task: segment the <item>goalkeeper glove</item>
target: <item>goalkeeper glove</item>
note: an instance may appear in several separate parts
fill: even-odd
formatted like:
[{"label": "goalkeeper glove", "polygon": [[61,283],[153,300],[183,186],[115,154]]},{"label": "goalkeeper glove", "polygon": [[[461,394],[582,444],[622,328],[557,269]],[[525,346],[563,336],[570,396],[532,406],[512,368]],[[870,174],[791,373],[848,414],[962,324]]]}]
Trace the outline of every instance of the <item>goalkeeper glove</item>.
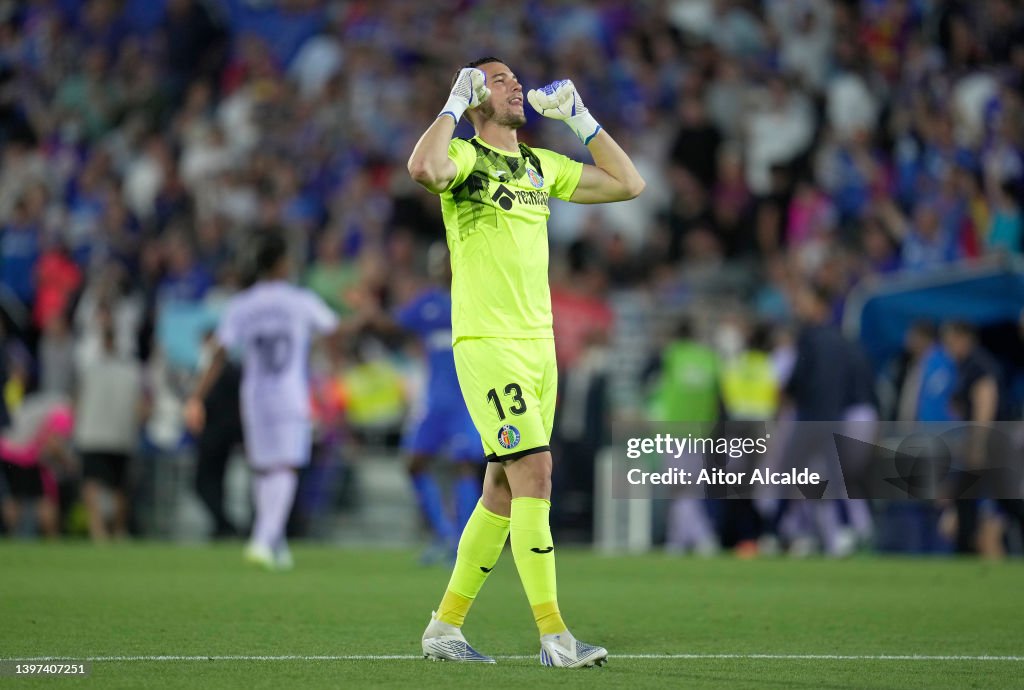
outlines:
[{"label": "goalkeeper glove", "polygon": [[530,90],[527,95],[528,100],[534,109],[544,117],[565,121],[585,146],[600,131],[601,127],[590,113],[584,104],[571,80],[558,80],[540,88]]},{"label": "goalkeeper glove", "polygon": [[486,76],[479,68],[462,68],[457,76],[448,100],[438,117],[447,114],[452,116],[457,125],[465,110],[475,108],[488,99],[490,95],[490,90],[486,85]]}]

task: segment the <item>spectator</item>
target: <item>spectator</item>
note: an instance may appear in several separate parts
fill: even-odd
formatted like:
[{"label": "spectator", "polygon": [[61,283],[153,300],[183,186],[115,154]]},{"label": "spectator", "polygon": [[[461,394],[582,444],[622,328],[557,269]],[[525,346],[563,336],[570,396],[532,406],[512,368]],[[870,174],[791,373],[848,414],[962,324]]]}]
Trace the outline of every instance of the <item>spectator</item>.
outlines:
[{"label": "spectator", "polygon": [[322,235],[316,245],[316,258],[306,273],[304,283],[340,315],[345,316],[352,312],[347,292],[354,287],[359,278],[356,268],[352,263],[344,260],[342,254],[342,242],[337,233],[328,231]]},{"label": "spectator", "polygon": [[[837,328],[831,324],[831,296],[810,285],[799,289],[795,297],[795,308],[801,322],[796,345],[796,356],[792,371],[784,388],[785,394],[792,402],[797,423],[804,422],[794,431],[785,454],[785,458],[798,458],[810,468],[816,468],[822,476],[829,476],[835,447],[829,422],[833,424],[845,419],[854,397],[850,383],[857,378],[859,370],[854,370],[854,360],[849,356],[850,348]],[[832,556],[847,555],[849,544],[839,519],[838,508],[835,501],[818,501],[811,507],[801,504],[797,507],[813,513],[812,520],[825,553]],[[791,552],[803,556],[810,548],[809,536],[802,533],[792,539]]]},{"label": "spectator", "polygon": [[[713,349],[695,337],[694,328],[690,319],[679,322],[672,339],[648,367],[648,376],[652,381],[652,396],[649,416],[652,421],[685,424],[695,436],[708,435],[720,416],[720,365],[718,357]],[[669,511],[665,548],[671,552],[682,553],[691,549],[708,556],[719,549],[718,541],[703,500],[680,494],[674,496]],[[698,453],[690,453],[678,459],[668,459],[673,466],[692,472],[699,472],[702,465],[711,458]]]},{"label": "spectator", "polygon": [[611,413],[609,385],[611,363],[607,332],[598,325],[586,334],[575,366],[569,369],[559,381],[561,402],[557,411],[558,417],[554,427],[559,431],[555,439],[562,449],[558,457],[565,459],[554,468],[553,487],[562,497],[559,517],[552,522],[562,531],[571,533],[574,541],[590,541],[594,522],[593,499],[594,470],[598,453],[610,440],[610,421]]},{"label": "spectator", "polygon": [[[990,463],[1006,456],[1004,452],[994,451],[996,438],[988,431],[991,423],[1005,418],[1005,404],[1001,369],[991,354],[978,343],[974,329],[966,322],[954,321],[943,326],[942,336],[943,344],[948,354],[957,364],[958,373],[951,395],[954,413],[961,419],[972,424],[963,449],[962,468],[968,471],[986,469]],[[987,557],[1000,557],[1004,554],[1002,512],[1021,520],[1024,515],[1024,502],[1019,499],[994,501],[987,497],[980,500],[959,498],[953,502],[955,513],[948,511],[945,523],[947,535],[955,535],[956,550],[961,553],[978,553]],[[955,485],[953,490],[958,492],[967,485]]]},{"label": "spectator", "polygon": [[938,331],[930,321],[916,321],[908,330],[905,342],[907,360],[898,388],[898,401],[895,419],[903,421],[942,422],[954,420],[950,398],[957,375],[955,363],[937,341]]},{"label": "spectator", "polygon": [[[723,411],[728,422],[725,428],[730,438],[755,438],[764,433],[765,424],[774,420],[778,412],[780,391],[779,380],[769,352],[771,329],[765,324],[752,328],[743,318],[725,318],[719,328],[716,345],[722,362],[721,389]],[[751,498],[732,498],[723,505],[721,533],[723,546],[734,545],[738,557],[752,557],[758,553],[757,539],[762,531],[761,519]],[[738,461],[730,461],[730,470],[741,469],[750,472],[754,469],[764,469],[763,456],[752,454]]]},{"label": "spectator", "polygon": [[166,59],[173,95],[182,93],[186,85],[198,79],[211,79],[223,65],[227,37],[223,27],[217,24],[217,20],[206,3],[199,0],[168,0],[166,7],[166,12],[161,25],[161,31],[168,50]]},{"label": "spectator", "polygon": [[933,203],[923,202],[918,204],[914,214],[914,221],[912,225],[903,225],[901,259],[902,266],[905,270],[922,271],[935,269],[954,260],[957,255],[957,246],[954,238],[947,233],[942,225],[938,209]]},{"label": "spectator", "polygon": [[975,171],[965,166],[959,166],[955,173],[958,194],[964,205],[964,221],[959,240],[961,253],[965,256],[975,258],[983,253],[991,221],[991,206],[984,192],[982,176]]},{"label": "spectator", "polygon": [[996,186],[993,196],[992,213],[986,236],[986,246],[991,251],[1004,251],[1011,254],[1019,254],[1023,251],[1024,229],[1022,222],[1021,209],[1015,198],[1016,181],[1007,180]]},{"label": "spectator", "polygon": [[[846,383],[847,400],[842,420],[846,436],[864,442],[852,457],[845,455],[842,464],[844,478],[851,469],[851,475],[863,475],[868,473],[872,457],[869,450],[878,439],[880,414],[878,397],[875,388],[875,373],[867,354],[859,343],[848,341],[846,349],[841,355],[848,360],[848,371],[849,379]],[[841,533],[839,546],[833,555],[849,555],[858,544],[866,545],[872,537],[873,527],[868,501],[862,497],[842,501],[846,519],[846,529]]]},{"label": "spectator", "polygon": [[801,180],[797,182],[793,197],[790,202],[786,228],[786,244],[799,262],[812,272],[823,262],[828,245],[832,244],[836,221],[835,209],[829,197],[808,180]]},{"label": "spectator", "polygon": [[874,216],[865,219],[861,227],[861,242],[864,259],[864,269],[868,275],[882,275],[896,271],[900,268],[900,259],[898,247],[891,235]]},{"label": "spectator", "polygon": [[[195,490],[213,521],[212,537],[216,539],[237,538],[244,533],[228,517],[225,507],[225,481],[226,469],[232,453],[243,441],[240,405],[241,368],[235,363],[227,361],[203,401],[206,421],[196,440],[196,463]],[[214,332],[208,332],[198,370],[203,371],[212,353]]]},{"label": "spectator", "polygon": [[833,41],[833,4],[817,2],[810,0],[770,0],[765,4],[771,27],[776,31],[781,44],[779,60],[784,69],[799,76],[806,86],[819,90],[825,84]]},{"label": "spectator", "polygon": [[688,171],[702,184],[705,190],[713,189],[716,182],[716,171],[718,163],[718,151],[722,141],[722,137],[717,128],[709,119],[702,100],[695,95],[684,97],[680,107],[680,120],[681,124],[671,149],[670,158],[672,163]]},{"label": "spectator", "polygon": [[735,141],[739,140],[743,133],[744,111],[745,104],[748,99],[750,88],[749,77],[738,62],[726,55],[721,55],[713,67],[715,72],[706,89],[707,106],[710,119],[721,132],[726,140]]},{"label": "spectator", "polygon": [[[591,341],[593,332],[607,332],[612,328],[614,315],[606,300],[606,283],[611,279],[631,280],[631,267],[620,265],[618,275],[602,265],[593,244],[582,240],[575,243],[570,251],[566,276],[552,280],[551,298],[557,358],[560,371],[565,371],[575,366]],[[604,251],[605,261],[615,261],[616,251]]]},{"label": "spectator", "polygon": [[11,369],[8,355],[9,339],[7,326],[0,319],[0,433],[11,425],[11,410],[8,401],[7,391],[9,378],[11,374]]},{"label": "spectator", "polygon": [[[79,359],[75,397],[75,446],[82,459],[82,496],[88,513],[90,537],[97,542],[107,541],[110,537],[123,538],[127,536],[129,515],[130,463],[139,441],[140,424],[144,410],[141,366],[138,361],[118,351],[112,311],[104,303],[97,311],[101,341],[99,351],[93,356],[86,355]],[[106,507],[108,494],[113,503],[113,516],[109,521]]]},{"label": "spectator", "polygon": [[2,271],[2,285],[21,303],[21,307],[27,309],[33,305],[36,291],[35,276],[36,265],[40,254],[40,239],[42,215],[43,208],[40,195],[36,192],[28,192],[17,202],[13,214],[0,230],[0,246],[3,258]]},{"label": "spectator", "polygon": [[26,503],[34,504],[37,528],[45,537],[54,538],[59,534],[59,514],[56,475],[72,471],[73,462],[68,442],[73,424],[73,416],[67,397],[43,394],[30,396],[14,415],[13,424],[0,435],[0,466],[11,494],[2,498],[2,517],[8,531],[18,535],[22,530],[22,515]]},{"label": "spectator", "polygon": [[165,248],[167,259],[167,272],[160,284],[158,291],[158,302],[170,301],[198,302],[213,285],[213,277],[196,261],[194,249],[190,240],[180,233],[176,233],[167,238]]},{"label": "spectator", "polygon": [[71,397],[73,391],[74,377],[75,343],[68,319],[64,314],[59,313],[51,316],[44,329],[39,344],[39,391],[44,393]]},{"label": "spectator", "polygon": [[107,78],[109,54],[103,46],[95,46],[88,49],[77,64],[81,70],[72,75],[62,83],[55,96],[55,105],[66,114],[73,126],[77,128],[85,140],[90,142],[99,140],[112,125],[115,113],[119,107],[121,95],[117,90],[116,84]]},{"label": "spectator", "polygon": [[298,83],[302,97],[308,99],[317,97],[329,81],[337,75],[344,63],[344,50],[335,33],[331,31],[326,31],[310,38],[304,43],[292,62],[289,70]]},{"label": "spectator", "polygon": [[751,205],[751,195],[744,178],[742,156],[738,145],[734,141],[723,144],[719,149],[716,174],[716,184],[712,191],[713,225],[726,255],[729,259],[748,258],[754,251],[754,242],[749,229]]},{"label": "spectator", "polygon": [[815,124],[811,104],[804,93],[793,89],[782,76],[772,76],[766,88],[757,96],[748,115],[746,136],[747,181],[751,190],[758,195],[768,194],[772,188],[771,171],[773,166],[787,164],[806,152],[811,143]]},{"label": "spectator", "polygon": [[55,242],[43,252],[39,259],[35,272],[36,296],[33,315],[35,327],[44,329],[53,318],[65,318],[70,312],[73,300],[82,285],[83,279],[81,271],[61,242]]},{"label": "spectator", "polygon": [[72,321],[77,337],[78,356],[92,356],[101,350],[102,333],[101,326],[103,319],[99,314],[103,311],[109,311],[113,320],[117,351],[123,355],[135,355],[138,350],[138,337],[142,325],[143,311],[142,299],[133,291],[129,277],[123,267],[115,262],[108,262],[94,271],[76,306]]},{"label": "spectator", "polygon": [[872,146],[870,140],[870,129],[864,128],[855,130],[844,136],[834,132],[831,137],[826,137],[817,154],[816,175],[822,186],[832,197],[838,214],[838,222],[845,229],[868,215],[869,205],[873,198],[884,195],[887,179],[882,158]]},{"label": "spectator", "polygon": [[34,360],[29,349],[23,340],[9,331],[7,325],[0,318],[0,370],[3,386],[1,397],[3,410],[0,410],[0,429],[10,423],[10,417],[22,403],[31,386]]}]

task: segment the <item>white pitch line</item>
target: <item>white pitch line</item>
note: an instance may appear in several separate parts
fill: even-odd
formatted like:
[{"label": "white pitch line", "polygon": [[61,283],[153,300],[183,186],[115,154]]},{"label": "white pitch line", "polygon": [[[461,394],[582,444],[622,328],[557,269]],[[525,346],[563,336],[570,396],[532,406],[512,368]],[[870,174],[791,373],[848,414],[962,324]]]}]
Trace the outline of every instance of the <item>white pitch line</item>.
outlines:
[{"label": "white pitch line", "polygon": [[[692,660],[722,659],[729,660],[816,660],[863,661],[995,661],[1024,662],[1024,656],[998,655],[896,655],[785,654],[694,653],[690,654],[610,654],[609,659]],[[67,656],[52,656],[7,658],[0,661],[52,661],[73,659],[77,661],[102,662],[226,661],[369,661],[392,660],[421,660],[423,655],[201,655],[103,656],[81,657]],[[510,655],[495,657],[499,659],[519,660],[534,659],[537,655]]]}]

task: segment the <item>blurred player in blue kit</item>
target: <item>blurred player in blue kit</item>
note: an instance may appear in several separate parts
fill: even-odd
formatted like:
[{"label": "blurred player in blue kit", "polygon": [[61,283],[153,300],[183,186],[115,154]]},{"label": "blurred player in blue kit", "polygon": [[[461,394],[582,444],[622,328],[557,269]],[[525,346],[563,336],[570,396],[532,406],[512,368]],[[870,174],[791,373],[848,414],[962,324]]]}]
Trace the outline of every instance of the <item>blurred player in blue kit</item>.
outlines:
[{"label": "blurred player in blue kit", "polygon": [[[420,507],[434,535],[434,545],[424,554],[423,561],[427,563],[454,557],[456,544],[481,495],[481,468],[485,460],[479,435],[474,426],[459,387],[452,347],[452,306],[450,290],[451,276],[448,251],[443,242],[431,245],[428,254],[428,271],[433,283],[397,309],[390,317],[372,305],[364,315],[368,327],[383,330],[401,330],[417,337],[424,352],[427,371],[421,394],[410,413],[403,431],[402,446],[412,484]],[[455,463],[454,512],[447,510],[438,481],[431,469],[432,460],[443,457]]]}]

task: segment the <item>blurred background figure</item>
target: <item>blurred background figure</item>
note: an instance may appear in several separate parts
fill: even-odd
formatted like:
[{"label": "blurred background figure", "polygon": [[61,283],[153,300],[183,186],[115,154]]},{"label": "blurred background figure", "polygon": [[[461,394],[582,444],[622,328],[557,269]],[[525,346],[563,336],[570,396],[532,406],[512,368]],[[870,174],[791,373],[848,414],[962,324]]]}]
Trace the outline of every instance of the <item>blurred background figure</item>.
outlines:
[{"label": "blurred background figure", "polygon": [[[766,423],[775,420],[779,410],[780,386],[776,369],[771,359],[772,341],[772,328],[766,323],[758,324],[751,329],[741,318],[724,322],[717,341],[721,362],[721,386],[722,406],[730,436],[741,438],[757,438],[766,433]],[[720,533],[724,546],[735,548],[737,555],[751,557],[758,555],[758,540],[764,530],[759,512],[751,498],[735,498],[721,503],[723,511]],[[763,465],[758,456],[751,456],[736,464],[738,470],[750,472],[753,467]]]},{"label": "blurred background figure", "polygon": [[563,497],[558,506],[552,506],[554,529],[574,541],[588,541],[592,536],[595,516],[593,490],[597,454],[612,440],[611,421],[612,414],[609,388],[612,376],[612,361],[607,332],[599,323],[586,333],[575,365],[567,369],[559,378],[560,398],[555,425],[557,433],[552,442],[558,444],[560,461],[553,469],[553,490],[558,490]]},{"label": "blurred background figure", "polygon": [[270,570],[290,570],[294,563],[287,540],[287,525],[298,487],[299,471],[309,464],[312,447],[312,411],[308,369],[310,353],[318,338],[332,338],[338,330],[338,318],[314,292],[290,284],[291,264],[286,236],[273,228],[260,231],[253,254],[255,282],[232,298],[216,328],[214,350],[205,364],[184,409],[186,425],[193,434],[200,434],[207,424],[205,402],[233,352],[240,356],[242,371],[240,396],[245,450],[252,474],[254,513],[252,533],[244,553],[245,561]]},{"label": "blurred background figure", "polygon": [[[839,355],[849,360],[848,379],[846,383],[847,398],[842,418],[845,435],[862,443],[855,454],[844,453],[842,465],[844,475],[858,476],[866,473],[872,460],[871,449],[878,440],[880,415],[878,397],[876,391],[876,376],[872,365],[861,345],[857,342],[847,341],[847,349]],[[850,555],[858,545],[867,546],[873,537],[873,522],[867,499],[855,498],[835,501],[844,518],[845,527],[841,539],[843,545],[837,555]]]},{"label": "blurred background figure", "polygon": [[[973,425],[962,450],[962,469],[969,471],[984,470],[1006,460],[1006,452],[995,451],[995,437],[985,428],[993,422],[1004,421],[1007,415],[1002,370],[990,353],[978,343],[974,327],[962,321],[953,321],[943,325],[942,338],[944,349],[956,364],[958,372],[951,394],[952,409],[957,418]],[[978,553],[991,559],[1004,555],[1004,519],[1009,518],[1024,526],[1024,500],[987,496],[980,499],[959,499],[954,502],[954,511],[947,512],[944,526],[949,537],[955,536],[956,550],[961,553]]]},{"label": "blurred background figure", "polygon": [[8,346],[8,332],[6,327],[2,320],[0,320],[0,432],[5,430],[11,425],[11,414],[7,399],[7,390],[10,373],[9,363],[7,354]]},{"label": "blurred background figure", "polygon": [[82,461],[82,497],[88,514],[89,534],[93,541],[102,542],[114,537],[120,539],[128,536],[130,509],[129,498],[132,487],[132,460],[138,448],[140,429],[147,413],[141,363],[132,356],[123,354],[118,349],[113,313],[105,302],[97,307],[96,316],[100,342],[98,351],[82,353],[76,363],[75,384],[75,448]]},{"label": "blurred background figure", "polygon": [[[460,536],[481,495],[483,466],[485,462],[482,443],[470,417],[458,383],[452,346],[451,268],[447,247],[438,241],[430,246],[427,256],[428,275],[433,283],[399,306],[392,317],[381,311],[374,300],[367,299],[361,321],[371,328],[402,331],[415,336],[425,359],[426,372],[418,397],[406,422],[401,444],[419,507],[431,530],[434,543],[423,555],[422,562],[427,563],[451,560]],[[450,461],[455,473],[451,501],[445,501],[433,462],[441,458]]]},{"label": "blurred background figure", "polygon": [[1024,250],[1024,222],[1021,212],[1021,206],[1017,200],[1019,191],[1019,183],[1008,180],[997,185],[992,195],[993,205],[990,224],[987,230],[986,241],[987,249],[991,251],[1001,251],[1010,255],[1019,254]]},{"label": "blurred background figure", "polygon": [[[851,349],[839,330],[831,321],[831,296],[818,286],[807,284],[798,289],[794,297],[794,308],[801,325],[797,335],[794,365],[784,387],[785,395],[792,401],[796,423],[811,422],[800,426],[790,438],[785,452],[787,457],[803,466],[821,469],[822,476],[827,476],[827,468],[835,447],[831,429],[820,423],[845,419],[852,402],[859,399],[851,389],[855,378],[865,375],[853,359]],[[788,519],[792,531],[788,538],[790,553],[804,556],[817,546],[827,555],[844,556],[851,550],[850,536],[843,528],[837,502],[833,500],[810,501],[795,501],[788,504]],[[862,400],[856,405],[866,405]]]},{"label": "blurred background figure", "polygon": [[[225,483],[227,466],[232,454],[243,442],[239,392],[241,381],[241,369],[236,363],[227,362],[203,401],[206,411],[206,423],[196,439],[196,457],[195,490],[213,522],[212,538],[217,539],[236,538],[242,536],[243,532],[227,515],[225,501]],[[213,332],[207,334],[198,370],[203,370],[212,354],[211,347]]]},{"label": "blurred background figure", "polygon": [[[682,424],[696,437],[710,436],[720,416],[720,363],[715,350],[697,337],[691,319],[680,320],[670,340],[649,367],[653,387],[649,416],[652,421]],[[666,549],[674,553],[693,551],[705,555],[715,554],[719,547],[717,535],[707,510],[706,501],[680,494],[672,499],[667,520]],[[696,474],[711,459],[708,454],[687,452],[679,458],[668,458],[668,465]]]},{"label": "blurred background figure", "polygon": [[[58,477],[77,475],[77,467],[70,443],[74,420],[69,398],[64,396],[47,394],[32,394],[20,405],[11,423],[0,435],[0,463],[9,493],[2,500],[2,516],[7,531],[14,536],[23,536],[34,532],[52,538],[58,537],[61,521]],[[34,518],[34,523],[24,518]]]},{"label": "blurred background figure", "polygon": [[938,341],[938,330],[932,322],[921,319],[910,326],[905,339],[906,362],[898,376],[896,389],[898,393],[895,419],[904,421],[944,422],[953,420],[953,410],[950,398],[957,376],[956,363]]}]

